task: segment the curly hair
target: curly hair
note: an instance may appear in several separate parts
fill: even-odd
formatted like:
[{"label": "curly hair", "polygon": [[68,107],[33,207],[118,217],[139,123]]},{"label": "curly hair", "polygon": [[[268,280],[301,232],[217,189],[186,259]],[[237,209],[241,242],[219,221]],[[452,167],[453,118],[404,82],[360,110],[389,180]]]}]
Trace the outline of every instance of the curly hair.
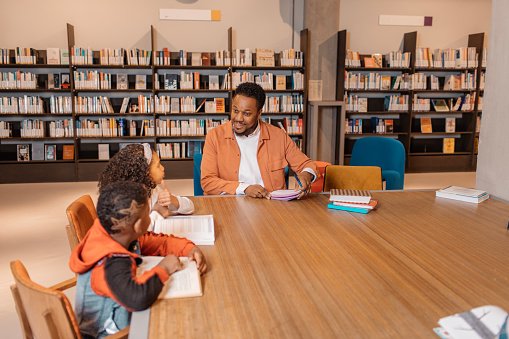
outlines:
[{"label": "curly hair", "polygon": [[266,96],[265,92],[261,86],[255,83],[249,82],[240,84],[235,91],[235,96],[240,95],[251,98],[254,98],[256,101],[258,110],[262,109],[265,103]]},{"label": "curly hair", "polygon": [[144,147],[140,144],[131,144],[126,146],[112,157],[106,167],[101,174],[98,181],[99,193],[110,184],[120,181],[132,181],[144,184],[148,195],[150,197],[152,191],[157,185],[151,176],[149,171],[150,167],[144,154]]},{"label": "curly hair", "polygon": [[139,207],[147,203],[147,193],[144,186],[140,183],[128,181],[119,181],[111,184],[101,190],[97,205],[97,213],[101,224],[109,234],[114,234],[119,232],[119,230],[115,228],[115,220],[126,220],[130,227],[141,215],[141,210],[132,208],[134,200]]}]

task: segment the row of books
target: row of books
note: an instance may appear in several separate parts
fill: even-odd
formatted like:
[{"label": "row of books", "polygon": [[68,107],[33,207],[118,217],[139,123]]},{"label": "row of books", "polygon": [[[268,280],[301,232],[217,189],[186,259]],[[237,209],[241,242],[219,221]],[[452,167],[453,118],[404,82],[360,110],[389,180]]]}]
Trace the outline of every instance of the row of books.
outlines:
[{"label": "row of books", "polygon": [[5,121],[0,121],[0,138],[8,138],[12,137],[12,123]]},{"label": "row of books", "polygon": [[15,72],[0,72],[0,89],[37,89],[37,81],[38,75],[30,72],[25,72],[17,71]]},{"label": "row of books", "polygon": [[[433,90],[475,90],[477,85],[477,69],[472,72],[465,71],[459,75],[448,75],[444,77],[444,84],[442,89],[440,85],[439,77],[434,75],[426,75],[425,73],[403,74],[393,77],[386,75],[371,72],[366,74],[357,73],[345,71],[345,89],[354,90],[419,90],[424,90],[428,89]],[[482,74],[483,87],[484,85],[484,71]],[[428,77],[430,86],[428,88]]]},{"label": "row of books", "polygon": [[293,94],[294,95],[271,96],[267,96],[263,107],[262,112],[276,113],[281,112],[288,113],[299,112],[303,112],[304,109],[303,96],[302,94]]},{"label": "row of books", "polygon": [[76,121],[76,131],[78,137],[111,137],[134,136],[154,136],[154,120],[142,120],[140,129],[139,130],[140,134],[137,134],[137,125],[135,120],[130,120],[122,118],[102,118],[98,120],[85,119]]},{"label": "row of books", "polygon": [[[124,65],[124,55],[127,55],[127,65],[150,65],[151,61],[151,50],[135,49],[103,49],[99,51],[99,65]],[[73,47],[71,50],[71,60],[74,65],[94,65],[94,51],[89,48]]]},{"label": "row of books", "polygon": [[378,68],[386,67],[399,68],[408,68],[410,64],[411,53],[409,52],[393,51],[388,53],[385,57],[385,64],[384,61],[384,55],[377,53],[373,54],[369,57],[364,57],[362,64],[361,59],[359,52],[347,50],[345,57],[345,63],[346,67],[355,67]]},{"label": "row of books", "polygon": [[190,96],[182,97],[156,96],[154,97],[155,111],[157,113],[194,113],[199,111],[203,106],[205,113],[225,113],[225,98],[212,98],[214,99],[203,98],[200,104],[196,107],[197,98]]},{"label": "row of books", "polygon": [[[432,133],[433,131],[431,119],[430,117],[421,117],[420,120],[421,129],[421,133]],[[445,132],[448,133],[455,133],[456,131],[455,126],[456,128],[456,118],[452,117],[447,117],[449,118],[445,118]]]},{"label": "row of books", "polygon": [[175,120],[162,119],[156,119],[156,130],[158,136],[205,136],[205,126],[206,120],[204,119]]},{"label": "row of books", "polygon": [[250,72],[232,72],[232,88],[235,89],[242,83],[247,82],[254,82],[258,84],[266,90],[285,90],[289,89],[296,90],[302,90],[304,85],[304,74],[297,72],[293,72],[291,76],[291,82],[289,88],[287,82],[287,75],[277,75],[275,84],[272,73],[265,73],[262,75],[257,75]]},{"label": "row of books", "polygon": [[[417,67],[430,68],[428,67],[437,68],[474,68],[478,67],[478,54],[475,47],[463,47],[455,49],[451,48],[447,49],[436,49],[432,50],[427,47],[416,47],[416,55],[415,66]],[[483,47],[482,60],[482,67],[486,67],[486,59],[487,49]]]},{"label": "row of books", "polygon": [[[188,152],[188,142],[176,142],[172,143],[163,143],[157,144],[157,150],[158,154],[161,159],[186,158],[189,157]],[[194,145],[193,148],[194,151]]]},{"label": "row of books", "polygon": [[22,97],[0,97],[0,114],[39,114],[44,113],[44,104],[42,98],[37,96],[29,96],[25,95]]},{"label": "row of books", "polygon": [[412,108],[414,112],[425,111],[430,111],[432,104],[434,111],[439,112],[448,112],[473,111],[475,104],[475,100],[476,94],[474,92],[457,98],[441,99],[420,98],[417,94],[414,95],[413,104]]},{"label": "row of books", "polygon": [[[74,71],[74,85],[76,89],[112,89],[112,73],[107,73],[95,71],[86,71],[82,72]],[[121,83],[117,82],[117,89],[125,89],[125,83]]]},{"label": "row of books", "polygon": [[[156,74],[155,83],[155,88],[158,89],[172,90],[185,89],[199,89],[220,90],[220,76],[218,75],[202,75],[197,71],[192,73],[188,73],[181,71],[180,75],[172,73],[160,74]],[[225,76],[223,76],[223,83],[221,87],[225,87]],[[160,78],[163,79],[163,84],[161,87],[161,82]]]},{"label": "row of books", "polygon": [[25,138],[23,137],[32,138],[41,138],[46,137],[46,128],[45,126],[46,122],[38,119],[28,119],[20,122],[20,137]]},{"label": "row of books", "polygon": [[[393,133],[394,129],[394,123],[393,119],[383,119],[376,117],[371,117],[370,122],[371,120],[371,133],[380,133],[378,134],[387,133]],[[363,134],[363,128],[362,119],[345,119],[345,130],[347,134]]]},{"label": "row of books", "polygon": [[[385,111],[407,111],[409,107],[409,95],[391,95],[384,97],[384,105]],[[359,97],[358,95],[351,95],[345,95],[346,110],[350,112],[368,112],[368,98]]]},{"label": "row of books", "polygon": [[299,135],[303,133],[303,123],[302,119],[293,119],[289,117],[285,117],[280,119],[276,119],[271,117],[263,117],[262,115],[261,120],[265,122],[281,128],[289,135]]},{"label": "row of books", "polygon": [[71,119],[67,119],[63,120],[60,120],[50,121],[48,125],[49,133],[49,137],[73,137],[74,133],[72,121]]},{"label": "row of books", "polygon": [[[49,144],[35,143],[31,145],[27,144],[17,145],[17,161],[28,161],[32,160],[36,161],[45,160],[50,161],[59,160],[61,159],[57,159],[57,144]],[[74,159],[74,145],[62,145],[62,160],[70,160]],[[30,146],[32,146],[32,158],[31,160],[30,153]]]},{"label": "row of books", "polygon": [[[36,120],[24,120],[20,122],[20,137],[25,138],[42,138],[48,136],[52,138],[65,137],[73,137],[74,135],[71,118],[64,120],[57,120],[48,122],[48,135],[46,132],[46,121]],[[11,122],[0,121],[0,137],[5,138],[12,138],[12,128],[13,126]]]}]

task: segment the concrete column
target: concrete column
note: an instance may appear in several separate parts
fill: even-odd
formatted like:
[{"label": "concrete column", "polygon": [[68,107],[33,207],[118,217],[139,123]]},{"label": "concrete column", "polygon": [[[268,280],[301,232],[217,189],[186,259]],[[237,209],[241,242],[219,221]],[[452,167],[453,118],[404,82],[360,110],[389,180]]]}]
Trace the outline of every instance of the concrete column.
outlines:
[{"label": "concrete column", "polygon": [[507,57],[509,53],[509,22],[506,17],[509,12],[509,2],[505,0],[493,0],[488,48],[488,52],[485,91],[479,145],[479,150],[476,180],[476,188],[484,190],[495,196],[509,201],[509,116],[507,98],[509,91],[509,65]]},{"label": "concrete column", "polygon": [[[309,80],[322,80],[322,100],[335,100],[336,87],[336,65],[337,43],[337,34],[339,26],[339,0],[304,0],[304,27],[310,30],[310,55],[306,57],[310,58]],[[335,126],[335,111],[327,108],[322,108],[318,124],[318,158],[313,160],[332,162],[333,156],[331,147],[332,137],[332,133],[331,126]]]}]

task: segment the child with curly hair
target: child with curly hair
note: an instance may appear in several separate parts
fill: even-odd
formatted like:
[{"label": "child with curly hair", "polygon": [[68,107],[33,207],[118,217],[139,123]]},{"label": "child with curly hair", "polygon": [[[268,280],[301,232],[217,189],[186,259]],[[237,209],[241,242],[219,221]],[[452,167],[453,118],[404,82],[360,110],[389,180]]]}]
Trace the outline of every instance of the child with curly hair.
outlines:
[{"label": "child with curly hair", "polygon": [[192,201],[185,197],[176,196],[172,194],[164,182],[164,169],[157,154],[147,142],[143,144],[131,144],[126,146],[111,158],[108,164],[100,176],[98,184],[100,193],[107,185],[115,182],[128,180],[141,183],[145,185],[150,201],[151,211],[150,215],[151,223],[148,231],[154,231],[155,221],[165,218],[173,214],[190,214],[194,212],[194,205]]}]

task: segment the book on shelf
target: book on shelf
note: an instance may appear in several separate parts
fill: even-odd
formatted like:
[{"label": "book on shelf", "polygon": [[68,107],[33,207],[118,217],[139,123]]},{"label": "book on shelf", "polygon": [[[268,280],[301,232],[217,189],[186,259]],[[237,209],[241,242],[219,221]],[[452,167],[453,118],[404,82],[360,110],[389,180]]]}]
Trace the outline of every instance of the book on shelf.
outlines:
[{"label": "book on shelf", "polygon": [[194,88],[195,90],[200,89],[200,73],[198,72],[194,72],[194,77],[193,75],[194,81]]},{"label": "book on shelf", "polygon": [[385,119],[384,121],[385,133],[393,133],[394,131],[393,120],[391,119]]},{"label": "book on shelf", "polygon": [[373,57],[365,57],[364,60],[364,67],[369,68],[376,68],[377,66],[376,67],[375,61]]},{"label": "book on shelf", "polygon": [[110,156],[109,151],[109,144],[98,144],[98,159],[101,160],[109,160]]},{"label": "book on shelf", "polygon": [[460,187],[456,186],[450,186],[436,191],[436,196],[445,198],[450,199],[464,201],[466,202],[479,203],[489,198],[489,194],[486,191]]},{"label": "book on shelf", "polygon": [[432,129],[431,118],[429,117],[421,117],[420,120],[421,129],[421,133],[432,133]]},{"label": "book on shelf", "polygon": [[442,318],[438,321],[439,327],[433,329],[438,336],[445,339],[477,339],[492,338],[497,339],[508,338],[509,332],[508,313],[498,306],[488,305],[474,308],[469,311],[448,316]]},{"label": "book on shelf", "polygon": [[372,54],[372,57],[376,68],[382,68],[383,66],[383,59],[382,54],[375,53],[377,54]]},{"label": "book on shelf", "polygon": [[205,113],[216,113],[216,102],[214,101],[206,101],[205,104]]},{"label": "book on shelf", "polygon": [[219,90],[219,75],[209,75],[209,89],[212,90]]},{"label": "book on shelf", "polygon": [[61,49],[60,52],[60,64],[63,65],[68,65],[69,63],[69,50],[67,49]]},{"label": "book on shelf", "polygon": [[60,87],[63,89],[69,89],[70,87],[70,74],[68,73],[60,73]]},{"label": "book on shelf", "polygon": [[23,145],[17,145],[17,161],[30,161],[30,145],[26,144],[21,144]]},{"label": "book on shelf", "polygon": [[201,55],[201,66],[211,66],[211,57],[210,53],[206,52],[202,52]]},{"label": "book on shelf", "polygon": [[444,100],[446,99],[433,99],[432,102],[432,104],[436,112],[448,112],[450,111],[446,101]]},{"label": "book on shelf", "polygon": [[330,209],[342,210],[344,211],[360,213],[366,214],[373,210],[372,209],[360,208],[352,207],[337,205],[333,203],[330,203],[326,206]]},{"label": "book on shelf", "polygon": [[32,160],[44,160],[44,145],[41,143],[33,143],[32,146]]},{"label": "book on shelf", "polygon": [[479,137],[475,137],[474,142],[474,154],[477,154],[478,152],[479,141]]},{"label": "book on shelf", "polygon": [[391,77],[389,76],[382,76],[381,79],[381,90],[390,90],[391,88]]},{"label": "book on shelf", "polygon": [[277,75],[276,78],[276,90],[286,90],[286,76],[284,75]]},{"label": "book on shelf", "polygon": [[136,75],[135,88],[135,89],[140,90],[146,89],[146,75]]},{"label": "book on shelf", "polygon": [[44,148],[45,160],[56,160],[56,145],[52,144],[53,145],[45,145]]},{"label": "book on shelf", "polygon": [[456,120],[457,119],[453,117],[451,118],[446,118],[445,121],[445,132],[448,133],[455,133]]},{"label": "book on shelf", "polygon": [[[200,274],[195,261],[190,261],[188,257],[180,257],[179,259],[183,267],[178,271],[171,274],[170,278],[165,283],[162,290],[157,299],[164,299],[181,298],[203,296]],[[157,266],[164,257],[160,256],[142,256],[142,263],[137,268],[137,275],[139,276],[145,272]]]},{"label": "book on shelf", "polygon": [[257,47],[256,52],[256,66],[261,67],[274,67],[275,65],[274,53],[274,49],[258,49]]},{"label": "book on shelf", "polygon": [[167,90],[177,90],[178,88],[178,74],[165,74],[164,77],[164,89]]},{"label": "book on shelf", "polygon": [[444,86],[444,90],[460,90],[461,88],[461,76],[457,75],[447,75],[445,78]]},{"label": "book on shelf", "polygon": [[175,97],[171,97],[170,102],[170,113],[180,113],[180,99]]},{"label": "book on shelf", "polygon": [[358,112],[368,112],[368,98],[358,98]]},{"label": "book on shelf", "polygon": [[477,116],[476,123],[476,133],[479,133],[481,128],[482,117],[481,116]]},{"label": "book on shelf", "polygon": [[47,48],[47,64],[60,64],[60,49],[58,48]]},{"label": "book on shelf", "polygon": [[74,145],[63,145],[63,155],[62,159],[65,160],[73,160],[74,158]]},{"label": "book on shelf", "polygon": [[371,193],[366,190],[357,190],[335,189],[331,189],[330,194],[330,201],[343,202],[365,203],[369,203],[371,199]]},{"label": "book on shelf", "polygon": [[206,99],[203,99],[203,100],[200,105],[196,108],[195,112],[199,112],[199,111],[204,104],[206,103]]},{"label": "book on shelf", "polygon": [[53,89],[60,89],[60,74],[54,73],[56,74],[50,74],[48,75],[48,79],[52,78],[51,79],[53,80],[48,80],[48,87],[50,84],[49,85],[50,81],[53,83]]},{"label": "book on shelf", "polygon": [[202,66],[202,62],[201,53],[199,52],[192,52],[191,55],[191,66]]},{"label": "book on shelf", "polygon": [[444,138],[443,141],[443,153],[454,153],[455,147],[455,138]]},{"label": "book on shelf", "polygon": [[216,106],[216,113],[225,113],[225,98],[214,98],[214,99]]},{"label": "book on shelf", "polygon": [[213,215],[187,215],[183,216],[173,216],[169,218],[158,220],[155,223],[153,232],[166,234],[170,235],[171,234],[177,237],[184,237],[192,241],[197,245],[213,245],[215,240],[214,223]]},{"label": "book on shelf", "polygon": [[117,74],[117,81],[116,88],[119,89],[124,90],[129,89],[128,78],[128,74]]},{"label": "book on shelf", "polygon": [[122,114],[127,112],[128,105],[129,103],[129,99],[130,99],[129,97],[125,97],[123,100],[119,113],[123,113]]}]

